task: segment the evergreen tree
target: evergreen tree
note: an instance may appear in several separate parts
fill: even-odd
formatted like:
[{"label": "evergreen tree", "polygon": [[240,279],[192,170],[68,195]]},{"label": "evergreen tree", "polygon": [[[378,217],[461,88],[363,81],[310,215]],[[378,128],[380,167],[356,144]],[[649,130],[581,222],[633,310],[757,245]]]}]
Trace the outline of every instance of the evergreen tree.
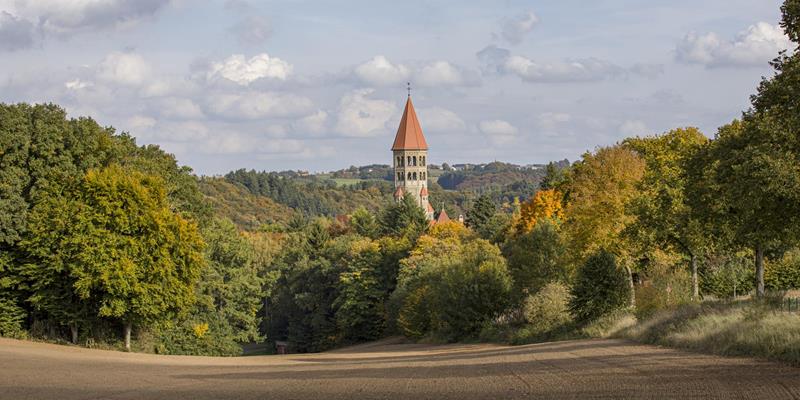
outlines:
[{"label": "evergreen tree", "polygon": [[487,225],[496,212],[496,207],[490,196],[486,195],[482,195],[477,200],[469,211],[467,212],[466,221],[467,226],[477,232],[481,237],[488,238],[483,235],[487,233]]},{"label": "evergreen tree", "polygon": [[584,323],[592,321],[624,306],[628,303],[630,294],[626,273],[616,265],[616,257],[611,253],[604,250],[600,250],[588,258],[584,264],[578,269],[576,279],[571,292],[570,309],[576,321]]}]

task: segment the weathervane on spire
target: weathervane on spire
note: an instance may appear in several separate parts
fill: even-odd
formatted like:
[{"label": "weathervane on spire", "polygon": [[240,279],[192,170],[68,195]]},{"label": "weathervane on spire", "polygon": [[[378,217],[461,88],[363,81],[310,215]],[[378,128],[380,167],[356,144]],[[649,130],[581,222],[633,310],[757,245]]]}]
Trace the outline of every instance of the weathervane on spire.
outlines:
[{"label": "weathervane on spire", "polygon": [[409,99],[411,95],[411,86],[410,82],[407,82],[407,87],[408,95]]}]

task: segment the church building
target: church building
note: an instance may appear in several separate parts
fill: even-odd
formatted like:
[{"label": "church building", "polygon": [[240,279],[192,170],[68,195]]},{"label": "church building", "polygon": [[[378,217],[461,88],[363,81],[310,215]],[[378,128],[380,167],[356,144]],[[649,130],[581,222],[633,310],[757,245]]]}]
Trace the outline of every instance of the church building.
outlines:
[{"label": "church building", "polygon": [[398,202],[406,196],[413,196],[420,206],[425,212],[428,219],[433,221],[434,211],[428,200],[428,176],[427,159],[428,147],[409,93],[404,112],[392,147],[393,156],[395,192],[394,197]]}]

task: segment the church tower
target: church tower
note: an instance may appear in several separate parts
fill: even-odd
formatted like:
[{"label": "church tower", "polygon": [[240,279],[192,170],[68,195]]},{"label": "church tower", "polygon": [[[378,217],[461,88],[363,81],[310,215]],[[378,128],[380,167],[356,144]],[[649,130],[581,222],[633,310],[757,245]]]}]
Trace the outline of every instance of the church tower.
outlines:
[{"label": "church tower", "polygon": [[423,208],[429,220],[433,220],[434,212],[428,201],[428,177],[427,158],[428,146],[418,119],[409,93],[405,108],[392,148],[393,156],[395,192],[395,200],[400,201],[405,196],[413,196],[419,205]]}]

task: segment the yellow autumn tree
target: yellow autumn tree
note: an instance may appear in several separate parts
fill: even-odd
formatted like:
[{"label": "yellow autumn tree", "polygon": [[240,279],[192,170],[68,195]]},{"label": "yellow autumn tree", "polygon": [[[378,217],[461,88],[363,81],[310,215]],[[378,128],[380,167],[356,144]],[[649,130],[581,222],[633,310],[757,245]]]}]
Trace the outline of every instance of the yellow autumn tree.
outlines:
[{"label": "yellow autumn tree", "polygon": [[538,191],[533,198],[523,203],[520,208],[520,213],[515,225],[516,231],[519,234],[530,232],[539,220],[544,218],[555,219],[559,219],[563,217],[562,194],[554,189]]}]

